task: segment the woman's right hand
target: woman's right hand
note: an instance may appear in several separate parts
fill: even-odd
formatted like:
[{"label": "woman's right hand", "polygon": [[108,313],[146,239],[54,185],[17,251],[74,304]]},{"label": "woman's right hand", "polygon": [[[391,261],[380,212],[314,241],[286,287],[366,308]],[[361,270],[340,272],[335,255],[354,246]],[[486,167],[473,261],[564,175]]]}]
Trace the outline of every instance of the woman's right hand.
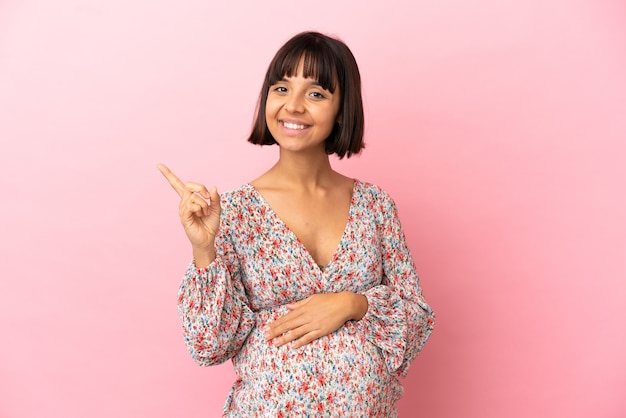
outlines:
[{"label": "woman's right hand", "polygon": [[180,219],[186,234],[192,246],[196,267],[203,267],[211,263],[215,257],[214,240],[219,228],[221,211],[220,198],[215,186],[209,190],[202,184],[191,182],[184,183],[168,168],[161,163],[157,167],[180,197],[179,212]]}]

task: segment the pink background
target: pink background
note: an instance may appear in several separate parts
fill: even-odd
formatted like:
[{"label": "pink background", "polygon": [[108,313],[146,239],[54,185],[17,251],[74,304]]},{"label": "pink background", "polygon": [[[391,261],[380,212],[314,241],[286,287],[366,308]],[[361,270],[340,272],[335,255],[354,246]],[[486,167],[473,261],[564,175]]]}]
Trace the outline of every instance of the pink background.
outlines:
[{"label": "pink background", "polygon": [[569,417],[623,417],[626,413],[626,265],[626,4],[619,0],[431,1],[319,1],[302,5],[275,1],[223,2],[180,0],[0,0],[0,331],[0,417],[217,417],[234,376],[230,364],[202,370],[193,363],[183,344],[176,309],[176,291],[191,254],[177,219],[177,198],[154,166],[163,161],[184,179],[197,180],[227,190],[257,176],[276,160],[276,148],[257,148],[245,142],[265,68],[277,48],[293,34],[310,28],[338,35],[350,45],[360,65],[364,81],[368,146],[362,157],[334,164],[340,172],[383,185],[396,199],[428,300],[439,315],[437,328],[405,381],[406,397],[398,404],[401,417]]}]

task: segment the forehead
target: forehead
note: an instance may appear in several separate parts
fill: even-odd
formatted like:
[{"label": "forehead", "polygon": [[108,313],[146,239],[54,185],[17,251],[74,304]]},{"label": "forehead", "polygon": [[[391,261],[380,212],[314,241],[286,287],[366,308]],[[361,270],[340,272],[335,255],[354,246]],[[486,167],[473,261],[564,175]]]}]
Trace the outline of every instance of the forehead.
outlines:
[{"label": "forehead", "polygon": [[295,50],[281,56],[277,56],[270,68],[268,72],[268,80],[271,85],[285,78],[300,77],[313,80],[322,87],[332,92],[338,87],[338,74],[336,62],[329,55],[319,51],[305,50],[301,51]]}]

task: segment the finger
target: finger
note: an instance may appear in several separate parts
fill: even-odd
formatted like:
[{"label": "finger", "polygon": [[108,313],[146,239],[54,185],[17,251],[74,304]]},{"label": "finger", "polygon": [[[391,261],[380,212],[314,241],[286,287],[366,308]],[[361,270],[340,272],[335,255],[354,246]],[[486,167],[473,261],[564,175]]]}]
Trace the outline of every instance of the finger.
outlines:
[{"label": "finger", "polygon": [[299,301],[287,304],[286,307],[290,310],[294,310],[302,306],[308,302],[312,297],[313,296],[310,296],[306,298]]},{"label": "finger", "polygon": [[193,191],[196,190],[207,190],[203,185],[195,183],[186,183],[182,193],[181,200],[179,207],[182,214],[187,211],[193,212],[197,216],[208,216],[210,203],[206,201],[204,197],[198,192]]},{"label": "finger", "polygon": [[265,336],[268,341],[281,335],[301,325],[297,320],[297,316],[290,313],[288,313],[265,327]]},{"label": "finger", "polygon": [[266,326],[264,330],[264,335],[266,340],[269,341],[279,336],[288,331],[288,327],[283,324],[279,325],[276,325],[273,324]]},{"label": "finger", "polygon": [[162,174],[168,181],[169,183],[181,198],[182,197],[185,186],[183,182],[167,167],[163,164],[158,164],[157,167]]},{"label": "finger", "polygon": [[198,216],[207,216],[209,212],[209,206],[208,202],[201,197],[196,197],[196,195],[191,195],[188,208]]},{"label": "finger", "polygon": [[309,343],[314,340],[318,339],[322,334],[318,331],[316,330],[308,332],[299,338],[289,343],[288,346],[289,349],[296,349],[301,347]]},{"label": "finger", "polygon": [[193,193],[196,193],[200,195],[205,199],[209,199],[210,197],[209,191],[207,189],[203,184],[194,182],[187,182],[184,184],[184,188],[189,191]]},{"label": "finger", "polygon": [[309,325],[304,325],[291,330],[286,332],[282,335],[272,340],[272,345],[279,347],[287,344],[291,345],[298,341],[305,336],[309,334],[311,330]]}]

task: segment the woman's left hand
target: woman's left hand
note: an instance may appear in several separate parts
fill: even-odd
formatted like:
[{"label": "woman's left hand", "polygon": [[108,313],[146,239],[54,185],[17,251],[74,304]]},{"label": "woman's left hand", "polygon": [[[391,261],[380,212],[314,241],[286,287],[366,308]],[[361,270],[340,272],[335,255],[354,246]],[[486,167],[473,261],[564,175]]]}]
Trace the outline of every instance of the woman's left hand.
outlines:
[{"label": "woman's left hand", "polygon": [[349,320],[360,320],[367,311],[367,300],[365,296],[350,292],[316,294],[294,303],[285,305],[291,311],[265,327],[265,338],[277,347],[287,344],[289,348],[298,348],[312,341],[335,331],[345,324]]}]

